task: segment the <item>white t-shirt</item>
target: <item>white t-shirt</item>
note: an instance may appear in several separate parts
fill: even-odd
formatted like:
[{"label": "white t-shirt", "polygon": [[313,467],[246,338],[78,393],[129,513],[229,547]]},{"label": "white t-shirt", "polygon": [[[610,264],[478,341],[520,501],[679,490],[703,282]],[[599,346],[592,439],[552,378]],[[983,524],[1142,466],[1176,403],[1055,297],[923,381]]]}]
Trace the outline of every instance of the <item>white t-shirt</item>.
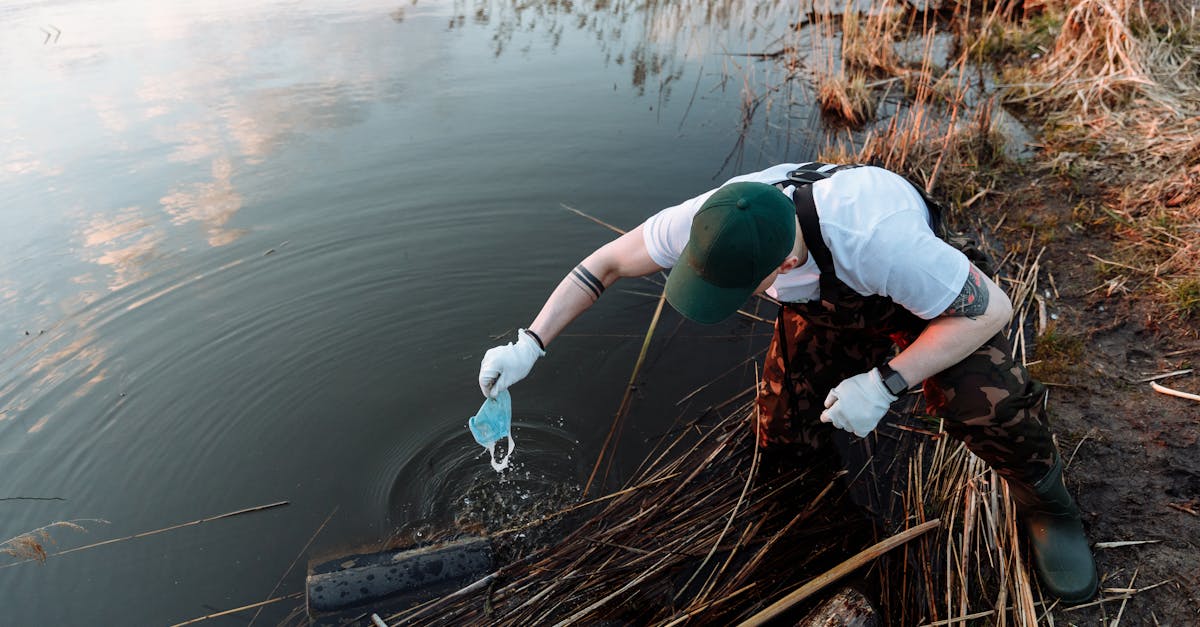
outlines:
[{"label": "white t-shirt", "polygon": [[[919,193],[901,176],[878,167],[861,167],[842,170],[811,185],[823,238],[832,255],[836,277],[859,294],[887,296],[922,319],[932,319],[945,311],[960,292],[966,280],[970,263],[964,254],[937,237],[932,230],[928,211]],[[691,220],[715,189],[651,216],[643,225],[645,245],[653,261],[666,269],[675,266],[690,236]],[[779,276],[766,293],[782,302],[805,302],[819,299],[819,270],[811,253],[805,264]],[[738,176],[724,183],[747,182],[775,183],[787,179],[787,173],[801,164],[781,164],[759,172]],[[790,198],[796,188],[789,186],[783,192]]]}]

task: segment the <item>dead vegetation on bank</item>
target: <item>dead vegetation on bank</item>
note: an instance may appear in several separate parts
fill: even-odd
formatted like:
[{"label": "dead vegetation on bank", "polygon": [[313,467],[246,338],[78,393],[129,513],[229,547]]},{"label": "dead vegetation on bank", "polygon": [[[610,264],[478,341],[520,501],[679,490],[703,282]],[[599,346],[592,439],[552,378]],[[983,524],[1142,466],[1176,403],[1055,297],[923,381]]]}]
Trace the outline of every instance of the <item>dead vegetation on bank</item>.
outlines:
[{"label": "dead vegetation on bank", "polygon": [[[684,434],[665,442],[625,489],[562,513],[564,519],[580,511],[588,513],[561,526],[569,531],[561,541],[520,556],[473,588],[384,618],[387,624],[571,625],[606,620],[638,625],[758,624],[770,617],[800,618],[813,603],[852,579],[875,598],[881,624],[936,625],[990,616],[995,624],[1035,624],[1045,609],[1016,541],[1015,519],[1002,482],[959,444],[927,429],[909,413],[890,416],[874,436],[862,441],[867,465],[846,471],[826,454],[805,451],[803,459],[764,459],[746,422],[754,408],[747,402],[711,425],[692,424]],[[549,524],[544,518],[526,526],[492,533],[493,540],[504,547],[532,527]],[[855,492],[866,494],[864,505],[886,521],[875,527],[851,501]]]},{"label": "dead vegetation on bank", "polygon": [[[1184,320],[1200,315],[1200,28],[1195,7],[1176,1],[1093,0],[1048,2],[944,2],[924,12],[898,1],[873,4],[870,13],[837,10],[809,15],[785,62],[810,83],[825,120],[842,131],[832,133],[822,159],[834,161],[878,161],[927,183],[927,188],[962,209],[1016,178],[1058,177],[1078,186],[1102,186],[1103,201],[1073,210],[1082,229],[1104,224],[1117,240],[1115,259],[1097,261],[1098,268],[1124,290],[1156,295],[1166,312]],[[999,106],[1015,114],[1038,135],[1039,156],[1030,164],[1006,164],[1004,139],[997,129]],[[953,38],[949,52],[938,52],[945,37]]]},{"label": "dead vegetation on bank", "polygon": [[1064,7],[1046,6],[1044,19],[1060,24],[1052,49],[1033,66],[1007,68],[1008,102],[1024,107],[1030,116],[1044,119],[1043,132],[1057,168],[1068,173],[1079,167],[1108,185],[1110,202],[1104,210],[1119,237],[1119,265],[1106,269],[1127,277],[1131,284],[1155,288],[1176,315],[1186,318],[1200,315],[1200,47],[1200,28],[1194,6],[1165,2],[1148,3],[1129,0],[1088,0]]},{"label": "dead vegetation on bank", "polygon": [[[905,13],[881,4],[876,15],[838,19],[843,26],[860,24],[841,33],[841,57],[817,74],[819,101],[830,119],[864,128],[855,139],[836,141],[829,158],[862,160],[874,158],[921,179],[962,208],[992,189],[997,177],[1057,176],[1080,186],[1102,185],[1103,201],[1075,211],[1084,229],[1100,222],[1112,230],[1117,243],[1115,259],[1097,261],[1100,269],[1124,289],[1157,295],[1167,312],[1185,320],[1200,315],[1200,32],[1195,7],[1176,1],[1085,0],[1076,2],[943,3],[934,21],[927,14]],[[990,115],[1000,105],[1015,113],[1039,135],[1041,155],[1020,170],[1002,162],[1003,148]],[[953,59],[942,72],[931,65],[929,51],[938,32],[955,34]],[[906,98],[899,114],[873,126],[869,113],[896,93],[888,77],[902,84]],[[894,51],[897,44],[928,42],[923,58],[898,63]],[[979,86],[984,74],[995,75],[999,90],[990,94]],[[875,85],[870,91],[854,85]]]}]

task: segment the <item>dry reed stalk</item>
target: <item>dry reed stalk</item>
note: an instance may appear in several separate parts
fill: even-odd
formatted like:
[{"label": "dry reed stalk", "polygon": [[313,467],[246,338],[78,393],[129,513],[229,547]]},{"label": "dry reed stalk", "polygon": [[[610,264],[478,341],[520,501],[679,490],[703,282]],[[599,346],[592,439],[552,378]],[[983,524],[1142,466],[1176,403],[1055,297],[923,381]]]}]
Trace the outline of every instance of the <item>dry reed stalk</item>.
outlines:
[{"label": "dry reed stalk", "polygon": [[171,625],[171,627],[181,627],[231,615],[252,609],[261,608],[279,602],[298,599],[304,596],[304,591],[290,594],[243,606],[210,614],[178,623]]},{"label": "dry reed stalk", "polygon": [[1046,248],[1042,247],[1031,261],[1027,261],[1032,250],[1033,241],[1031,237],[1026,252],[1026,261],[1017,265],[1015,278],[1004,281],[1010,285],[1010,299],[1013,304],[1012,328],[1009,333],[1013,348],[1012,358],[1022,363],[1028,363],[1029,344],[1025,335],[1025,321],[1031,316],[1031,311],[1036,304],[1037,283],[1040,271],[1040,259]]},{"label": "dry reed stalk", "polygon": [[[336,513],[340,506],[335,505],[327,516],[314,532],[268,594],[264,604],[271,599],[272,599],[280,586],[287,577],[298,562],[307,552],[312,543],[320,534]],[[261,605],[248,622],[247,627],[252,627],[259,616],[261,612]]]},{"label": "dry reed stalk", "polygon": [[[719,547],[721,541],[733,523],[736,516],[742,508],[749,490],[757,474],[759,459],[760,447],[754,446],[750,470],[747,474],[746,481],[725,525],[709,553],[696,571],[697,575],[705,566]],[[736,554],[736,546],[729,553],[728,559],[719,571],[713,573],[713,575],[701,590],[694,603],[701,604],[705,602],[715,580],[725,569]],[[679,598],[693,580],[689,578],[675,598]],[[742,534],[742,541],[746,539],[746,534]],[[754,527],[747,526],[747,532]]]},{"label": "dry reed stalk", "polygon": [[606,228],[620,235],[624,235],[626,231],[601,220],[574,207],[567,205],[564,203],[560,203],[560,206],[564,209]]},{"label": "dry reed stalk", "polygon": [[[624,416],[628,410],[636,380],[646,355],[665,303],[665,287],[660,296],[624,394],[622,399],[601,449],[597,460],[582,492],[584,496],[588,494],[601,464],[607,461],[604,473],[601,477],[601,481],[606,480],[615,452],[615,444],[614,435],[619,435]],[[611,443],[613,451],[608,450]]]},{"label": "dry reed stalk", "polygon": [[1169,583],[1177,583],[1172,579],[1168,579],[1152,585],[1122,593],[1111,597],[1103,597],[1090,602],[1063,608],[1062,612],[1069,612],[1110,602],[1119,600],[1123,601],[1137,594],[1148,591]]},{"label": "dry reed stalk", "polygon": [[1150,386],[1157,392],[1163,394],[1173,396],[1179,398],[1200,402],[1200,395],[1185,392],[1166,387],[1154,382],[1150,382]]},{"label": "dry reed stalk", "polygon": [[726,376],[734,372],[765,354],[767,349],[763,348],[727,370],[703,385],[697,388],[676,402],[675,405],[678,406],[690,399],[700,392],[712,385]]},{"label": "dry reed stalk", "polygon": [[837,581],[883,554],[914,539],[940,526],[940,520],[935,519],[916,526],[867,548],[801,587],[775,603],[741,623],[741,627],[759,627],[779,616],[793,606],[801,602],[827,586]]},{"label": "dry reed stalk", "polygon": [[693,617],[698,616],[705,611],[715,606],[726,602],[754,588],[758,584],[752,583],[718,599],[687,609],[679,616],[669,622],[665,623],[663,627],[673,627]]},{"label": "dry reed stalk", "polygon": [[0,553],[6,554],[16,558],[21,561],[5,566],[9,566],[30,561],[37,561],[43,564],[51,554],[46,550],[46,546],[52,546],[56,543],[50,532],[59,529],[68,529],[86,534],[86,528],[79,522],[94,522],[107,523],[107,521],[96,519],[77,519],[70,521],[58,521],[18,535],[0,543]]},{"label": "dry reed stalk", "polygon": [[[53,557],[150,536],[214,521],[288,505],[288,500],[242,509],[218,515],[204,518],[163,528],[99,542],[52,553],[41,551],[39,559],[38,554],[31,558],[0,566],[0,570],[31,561],[43,561],[48,557]],[[63,525],[70,525],[70,523],[54,523],[40,529],[47,529]],[[97,519],[80,519],[106,523],[107,521]],[[1,547],[6,543],[0,543]]]},{"label": "dry reed stalk", "polygon": [[844,67],[860,69],[886,76],[894,76],[905,73],[892,46],[894,35],[900,30],[901,14],[898,7],[890,0],[883,0],[864,16],[849,0],[843,9],[841,17],[841,62]]}]

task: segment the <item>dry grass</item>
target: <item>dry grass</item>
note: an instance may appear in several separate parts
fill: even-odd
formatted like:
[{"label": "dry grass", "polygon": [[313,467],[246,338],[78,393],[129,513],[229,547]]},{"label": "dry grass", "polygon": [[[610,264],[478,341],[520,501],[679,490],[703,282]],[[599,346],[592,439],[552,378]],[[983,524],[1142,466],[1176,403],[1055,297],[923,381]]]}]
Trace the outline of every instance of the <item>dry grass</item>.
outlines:
[{"label": "dry grass", "polygon": [[72,521],[58,521],[16,536],[0,543],[0,553],[8,555],[20,560],[34,560],[44,563],[49,554],[47,547],[55,546],[55,541],[51,534],[52,530],[67,529],[79,532],[86,532],[85,528],[76,522]]},{"label": "dry grass", "polygon": [[[930,81],[929,67],[908,67],[896,52],[895,44],[902,37],[919,33],[931,37],[935,30],[933,24],[921,29],[911,25],[911,11],[904,10],[903,5],[886,0],[864,14],[848,3],[835,14],[830,6],[816,16],[808,58],[813,80],[816,86],[816,103],[826,119],[836,126],[860,127],[872,119],[878,109],[879,101],[887,96],[896,78],[909,91],[915,91],[919,85]],[[791,49],[800,50],[798,42]]]},{"label": "dry grass", "polygon": [[[951,204],[962,221],[964,209],[1020,174],[1003,156],[1003,141],[992,127],[992,102],[966,106],[978,92],[967,79],[981,63],[997,63],[1008,84],[999,99],[1042,125],[1044,156],[1033,169],[1106,185],[1108,223],[1118,237],[1113,260],[1130,270],[1119,289],[1156,294],[1169,312],[1184,320],[1200,315],[1195,291],[1200,282],[1200,153],[1200,27],[1194,7],[1174,3],[1125,0],[1084,0],[1076,2],[1054,3],[994,4],[980,12],[969,3],[953,4],[948,24],[910,24],[885,8],[873,16],[843,15],[836,21],[843,31],[840,49],[814,48],[823,60],[815,77],[818,100],[827,117],[854,128],[868,125],[873,111],[862,103],[879,103],[893,83],[883,77],[857,90],[849,89],[846,75],[889,77],[904,84],[905,104],[897,114],[857,135],[837,135],[819,157],[827,161],[878,162],[925,184],[927,190]],[[907,67],[894,59],[891,42],[916,35],[930,39],[939,28],[956,32],[961,53],[944,72],[934,70],[927,55],[920,67]]]},{"label": "dry grass", "polygon": [[[974,15],[970,3],[952,5],[944,12],[950,16],[942,21],[911,10],[899,11],[887,2],[866,17],[850,12],[840,18],[842,44],[840,49],[814,47],[813,54],[824,54],[822,69],[814,77],[821,109],[831,117],[859,126],[866,108],[855,102],[903,101],[893,115],[858,134],[832,135],[818,158],[824,161],[874,163],[905,174],[956,208],[972,204],[995,187],[994,178],[1004,175],[1003,138],[994,128],[992,114],[994,103],[987,96],[979,103],[983,89],[971,64],[972,48],[959,44],[959,53],[948,60],[947,67],[937,67],[933,58],[936,38],[943,33],[957,33],[959,37],[1001,23],[1004,12],[998,7],[987,15]],[[844,76],[854,73],[875,77],[852,101]],[[918,61],[901,61],[895,53],[894,42],[907,40],[910,47],[923,51]]]},{"label": "dry grass", "polygon": [[1058,109],[1074,109],[1085,115],[1106,111],[1112,106],[1125,103],[1138,96],[1155,97],[1155,83],[1147,69],[1146,51],[1130,28],[1129,19],[1132,3],[1127,0],[1083,0],[1075,5],[1064,18],[1052,52],[1033,71],[1033,76],[1038,82],[1013,85],[1024,93],[1011,96],[1012,102],[1035,101],[1042,107]]},{"label": "dry grass", "polygon": [[1085,170],[1094,179],[1106,181],[1110,189],[1112,224],[1119,237],[1119,261],[1138,269],[1139,284],[1162,296],[1167,307],[1183,318],[1197,315],[1197,306],[1188,295],[1200,279],[1200,169],[1195,163],[1200,160],[1200,27],[1193,7],[1167,2],[1135,2],[1131,0],[1083,0],[1066,11],[1052,51],[1030,68],[1010,67],[1008,101],[1046,120],[1046,134],[1056,162]]},{"label": "dry grass", "polygon": [[865,15],[857,10],[851,10],[849,3],[841,15],[841,65],[850,69],[859,69],[881,76],[888,77],[898,75],[904,72],[899,59],[892,45],[898,33],[903,31],[899,5],[889,0],[874,5],[871,12]]},{"label": "dry grass", "polygon": [[839,76],[832,76],[821,82],[817,89],[817,104],[825,118],[834,125],[847,126],[860,126],[872,118],[876,107],[873,93],[867,85],[865,77],[860,74],[849,79]]},{"label": "dry grass", "polygon": [[[667,445],[632,486],[613,498],[591,505],[590,516],[565,526],[573,530],[555,545],[534,551],[501,568],[489,590],[481,589],[388,617],[388,623],[514,625],[624,621],[634,624],[732,624],[748,619],[792,590],[818,580],[831,566],[898,530],[874,526],[844,502],[847,478],[831,470],[836,465],[808,455],[807,463],[764,466],[745,421],[752,407],[746,405],[714,425],[703,427],[699,442],[683,437]],[[919,624],[997,608],[1014,624],[1034,624],[1034,593],[1016,539],[1011,506],[1000,481],[959,444],[939,435],[934,441],[916,432],[885,428],[880,439],[903,438],[916,450],[894,469],[903,485],[905,515],[896,528],[909,529],[942,516],[943,528],[875,561],[869,577],[881,590],[880,612],[886,624]],[[527,529],[502,530],[492,536],[501,544]]]}]

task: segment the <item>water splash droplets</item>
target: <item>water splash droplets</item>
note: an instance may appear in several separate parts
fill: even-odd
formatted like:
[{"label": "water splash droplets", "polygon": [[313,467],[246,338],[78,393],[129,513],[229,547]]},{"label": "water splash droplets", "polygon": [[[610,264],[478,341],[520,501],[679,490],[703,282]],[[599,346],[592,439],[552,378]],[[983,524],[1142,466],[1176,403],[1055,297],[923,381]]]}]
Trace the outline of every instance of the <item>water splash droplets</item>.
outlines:
[{"label": "water splash droplets", "polygon": [[508,468],[512,455],[515,450],[515,444],[511,436],[507,435],[508,446],[507,451],[502,455],[502,459],[498,462],[496,456],[496,441],[491,442],[483,445],[488,451],[490,455],[490,462],[493,469],[500,472]]}]

